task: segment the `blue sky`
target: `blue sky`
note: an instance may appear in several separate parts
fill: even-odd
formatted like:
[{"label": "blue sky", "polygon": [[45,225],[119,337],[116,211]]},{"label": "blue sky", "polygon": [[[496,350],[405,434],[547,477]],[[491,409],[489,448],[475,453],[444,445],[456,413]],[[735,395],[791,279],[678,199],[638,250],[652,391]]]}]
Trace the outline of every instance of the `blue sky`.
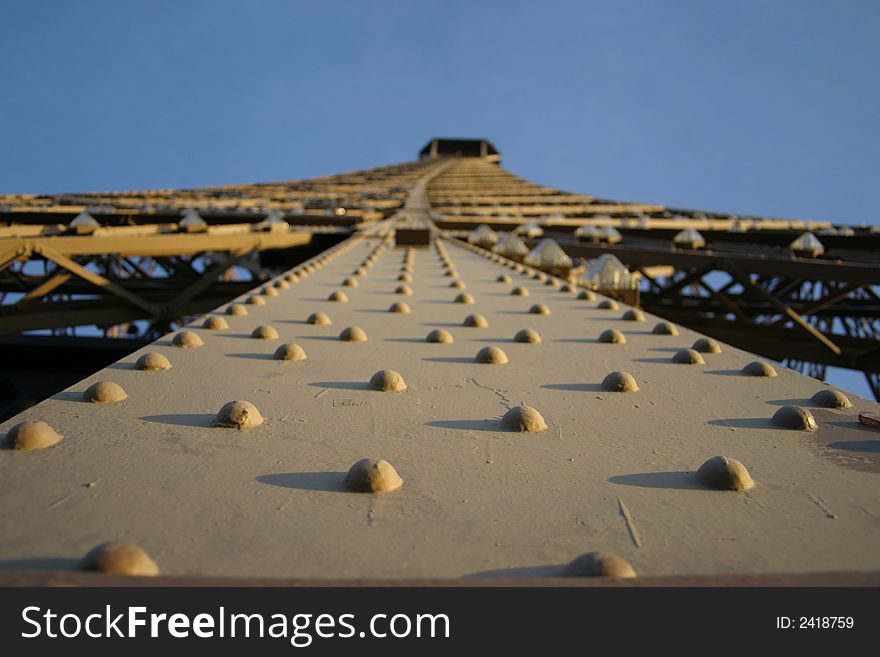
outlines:
[{"label": "blue sky", "polygon": [[0,192],[72,191],[182,186],[301,178],[411,159],[430,136],[483,136],[494,140],[512,171],[542,183],[599,196],[693,208],[859,223],[880,223],[874,211],[878,177],[880,83],[880,1],[787,0],[479,1],[343,2],[155,0],[148,2],[0,0],[0,146]]}]

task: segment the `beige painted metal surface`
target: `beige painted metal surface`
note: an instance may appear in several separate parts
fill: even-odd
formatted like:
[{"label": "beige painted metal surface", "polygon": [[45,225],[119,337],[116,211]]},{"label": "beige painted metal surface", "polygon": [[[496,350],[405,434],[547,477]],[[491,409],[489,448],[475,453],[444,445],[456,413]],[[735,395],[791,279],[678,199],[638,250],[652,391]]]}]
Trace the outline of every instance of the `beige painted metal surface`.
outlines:
[{"label": "beige painted metal surface", "polygon": [[[343,285],[379,242],[376,238],[354,238],[333,258],[262,305],[246,305],[248,316],[223,316],[231,327],[223,332],[192,326],[205,343],[200,348],[174,348],[171,335],[1,425],[2,432],[24,419],[43,419],[66,438],[53,448],[29,452],[0,451],[0,568],[7,570],[72,569],[96,543],[128,539],[146,548],[167,575],[282,577],[446,578],[559,574],[559,567],[588,550],[620,553],[644,576],[781,572],[876,571],[880,566],[880,489],[877,485],[877,433],[856,423],[858,411],[878,413],[878,405],[852,396],[853,409],[813,409],[819,430],[807,432],[779,428],[769,419],[782,404],[805,404],[824,385],[777,366],[778,378],[754,378],[739,371],[756,357],[725,345],[702,366],[675,364],[672,355],[702,336],[682,328],[678,337],[650,333],[658,318],[640,322],[622,320],[625,307],[609,311],[448,242],[446,248],[466,289],[451,288],[435,248],[413,251],[411,296],[395,294],[406,250],[386,248],[353,288]],[[389,460],[406,481],[401,489],[383,496],[351,492],[342,485],[348,467],[365,456]],[[715,454],[743,461],[758,485],[747,493],[711,491],[696,482],[693,471]],[[215,413],[229,400],[248,400],[261,411],[266,424],[244,431],[211,427]],[[538,408],[550,427],[543,433],[501,431],[499,420],[510,406],[522,403]],[[105,379],[121,384],[129,398],[110,405],[80,401],[89,385]],[[409,388],[401,393],[382,393],[366,387],[372,373],[388,367],[401,373]],[[631,393],[606,392],[599,384],[614,369],[630,372],[641,390]],[[173,368],[159,373],[135,370],[134,362],[148,350],[166,355]],[[488,344],[502,348],[510,360],[505,366],[474,363],[475,354]],[[271,359],[282,342],[297,342],[308,359],[289,363]],[[363,327],[368,342],[342,342],[337,337],[344,327]],[[541,345],[513,342],[515,332],[528,327],[541,333]],[[427,344],[424,337],[438,327],[451,332],[454,344]],[[278,330],[279,340],[253,340],[251,331],[266,323]],[[619,329],[627,338],[626,345],[597,342],[605,329]],[[331,316],[331,326],[308,325],[305,318],[318,310]],[[471,312],[486,316],[488,329],[461,326]],[[411,315],[387,312],[394,302],[408,303]],[[474,305],[453,302],[460,292],[474,295]],[[335,291],[345,291],[348,303],[327,301]],[[540,302],[551,310],[550,316],[529,313]],[[528,288],[529,297],[510,295],[516,285]],[[495,282],[505,272],[513,282]]]}]

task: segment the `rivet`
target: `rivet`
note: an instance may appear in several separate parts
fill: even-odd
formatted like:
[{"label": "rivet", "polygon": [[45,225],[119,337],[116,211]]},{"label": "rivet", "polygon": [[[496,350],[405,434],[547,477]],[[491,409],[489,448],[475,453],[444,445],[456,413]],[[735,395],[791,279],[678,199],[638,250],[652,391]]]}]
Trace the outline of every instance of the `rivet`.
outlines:
[{"label": "rivet", "polygon": [[279,346],[274,353],[273,358],[279,360],[286,360],[299,361],[307,359],[307,356],[303,349],[296,343],[286,343]]},{"label": "rivet", "polygon": [[808,431],[816,430],[818,426],[812,414],[808,409],[794,405],[787,405],[779,408],[771,418],[773,423],[784,428]]},{"label": "rivet", "polygon": [[636,309],[630,309],[623,314],[621,319],[626,321],[645,322],[645,316],[640,310]]},{"label": "rivet", "polygon": [[330,317],[326,314],[322,312],[314,312],[309,315],[306,321],[310,324],[317,325],[329,325],[332,323]]},{"label": "rivet", "polygon": [[696,476],[698,480],[709,487],[721,490],[748,491],[754,487],[754,482],[744,465],[738,460],[723,456],[715,456],[703,463],[697,471]]},{"label": "rivet", "polygon": [[404,314],[409,314],[412,312],[410,307],[407,303],[403,302],[394,302],[389,308],[389,312],[393,313]]},{"label": "rivet", "polygon": [[599,334],[599,342],[603,342],[607,344],[626,344],[626,336],[616,329],[606,329]]},{"label": "rivet", "polygon": [[266,300],[261,296],[257,295],[253,295],[247,298],[247,303],[251,305],[266,305]]},{"label": "rivet", "polygon": [[773,367],[764,361],[757,360],[747,364],[742,368],[742,372],[748,376],[763,377],[776,377],[777,373]]},{"label": "rivet", "polygon": [[407,390],[407,386],[402,376],[396,371],[388,369],[384,369],[373,374],[369,382],[369,386],[376,390],[387,392],[399,392]]},{"label": "rivet", "polygon": [[95,403],[112,403],[122,401],[128,398],[126,393],[120,385],[114,382],[108,381],[101,381],[90,386],[83,394],[83,400]]},{"label": "rivet", "polygon": [[402,282],[409,283],[413,281],[413,276],[407,273],[401,273],[397,278],[397,280]]},{"label": "rivet", "polygon": [[400,488],[404,482],[392,465],[383,459],[361,459],[350,467],[345,479],[345,485],[350,489],[358,492],[373,493],[391,492]]},{"label": "rivet", "polygon": [[681,349],[674,354],[673,361],[680,364],[693,364],[700,365],[705,364],[705,361],[700,353],[692,349]]},{"label": "rivet", "polygon": [[547,430],[547,425],[539,411],[532,407],[524,405],[520,405],[511,408],[506,412],[501,421],[501,426],[508,430],[524,432],[541,432]]},{"label": "rivet", "polygon": [[64,438],[45,422],[40,420],[27,420],[16,425],[9,430],[7,437],[7,441],[10,447],[15,450],[25,451],[48,448],[60,442]]},{"label": "rivet", "polygon": [[710,353],[714,354],[721,353],[721,348],[719,343],[715,340],[711,338],[700,338],[693,343],[692,348],[697,351],[703,353]]},{"label": "rivet", "polygon": [[342,282],[343,286],[357,288],[359,284],[356,278],[350,277],[346,277]]},{"label": "rivet", "polygon": [[639,391],[639,387],[634,377],[629,373],[622,371],[615,371],[608,374],[602,381],[602,389],[614,392],[635,392]]},{"label": "rivet", "polygon": [[510,361],[504,351],[498,347],[494,346],[486,346],[479,350],[474,360],[479,363],[490,364],[506,364]]},{"label": "rivet", "polygon": [[360,342],[364,342],[368,340],[366,332],[361,328],[357,326],[353,326],[343,329],[339,336],[339,339],[345,341]]},{"label": "rivet", "polygon": [[85,556],[79,568],[83,570],[110,574],[140,576],[158,576],[160,571],[154,560],[140,547],[131,543],[107,543],[96,547]]},{"label": "rivet", "polygon": [[540,304],[535,304],[530,307],[529,312],[531,314],[549,315],[551,312],[549,308],[545,304],[539,303]]},{"label": "rivet", "polygon": [[652,330],[652,334],[658,335],[662,335],[677,336],[679,333],[677,327],[672,323],[663,321],[656,324]]},{"label": "rivet", "polygon": [[496,278],[496,282],[508,284],[512,282],[512,280],[510,276],[506,274],[501,274]]},{"label": "rivet", "polygon": [[235,303],[237,304],[232,304],[227,307],[226,314],[233,316],[244,316],[248,315],[248,310],[244,305]]},{"label": "rivet", "polygon": [[561,575],[568,577],[598,577],[633,578],[637,576],[632,566],[624,559],[614,554],[598,552],[591,552],[578,557],[565,566]]},{"label": "rivet", "polygon": [[469,293],[461,293],[455,297],[454,302],[462,304],[473,305],[475,301],[474,297]]},{"label": "rivet", "polygon": [[251,337],[256,339],[271,340],[279,339],[279,335],[276,329],[270,325],[261,325],[252,330]]},{"label": "rivet", "polygon": [[511,290],[511,295],[525,297],[529,296],[529,292],[527,288],[518,286]]},{"label": "rivet", "polygon": [[455,342],[452,335],[449,331],[443,329],[434,329],[426,336],[426,342],[433,343],[442,343],[447,344]]},{"label": "rivet", "polygon": [[202,324],[202,328],[210,330],[225,330],[229,329],[228,323],[224,318],[217,316],[208,316]]},{"label": "rivet", "polygon": [[560,288],[562,284],[559,280],[553,277],[549,277],[545,282],[545,286],[548,286],[556,288]]},{"label": "rivet", "polygon": [[532,277],[536,280],[543,283],[547,281],[548,277],[546,273],[538,271],[535,271]]},{"label": "rivet", "polygon": [[290,285],[287,281],[283,279],[280,279],[275,282],[275,288],[280,289],[287,290],[285,289],[290,289]]},{"label": "rivet", "polygon": [[393,293],[406,296],[411,296],[413,293],[412,289],[407,285],[403,285],[396,287]]},{"label": "rivet", "polygon": [[607,310],[618,310],[619,306],[617,302],[611,299],[606,299],[599,302],[596,308]]},{"label": "rivet", "polygon": [[241,430],[255,427],[261,425],[264,421],[262,416],[258,409],[250,402],[241,400],[227,402],[219,411],[214,419],[213,426],[220,428],[233,428]]},{"label": "rivet", "polygon": [[447,277],[457,277],[458,275],[457,271],[453,269],[450,269],[445,272],[444,276]]},{"label": "rivet", "polygon": [[264,286],[261,290],[259,294],[270,297],[279,297],[279,292],[273,287],[268,286]]},{"label": "rivet", "polygon": [[172,366],[167,357],[160,353],[154,352],[148,352],[139,357],[136,362],[136,368],[140,370],[156,372],[171,369]]},{"label": "rivet", "polygon": [[328,300],[332,302],[338,302],[343,303],[348,302],[348,297],[343,291],[337,291],[332,293],[328,296]]},{"label": "rivet", "polygon": [[595,295],[592,291],[588,290],[582,290],[577,294],[577,299],[591,301],[595,300]]},{"label": "rivet", "polygon": [[195,348],[203,346],[204,343],[198,334],[192,331],[186,330],[176,333],[172,341],[172,344],[177,347],[188,348]]},{"label": "rivet", "polygon": [[285,277],[288,282],[291,283],[296,283],[300,280],[299,276],[295,273],[290,273]]},{"label": "rivet", "polygon": [[816,405],[829,408],[852,408],[852,403],[844,394],[837,390],[829,389],[824,389],[814,394],[811,399]]},{"label": "rivet", "polygon": [[538,332],[532,329],[522,329],[514,335],[514,341],[522,343],[539,344],[542,342],[542,338]]},{"label": "rivet", "polygon": [[364,267],[359,267],[352,272],[354,276],[356,276],[360,277],[366,275],[366,271]]},{"label": "rivet", "polygon": [[455,280],[450,283],[449,287],[459,289],[464,289],[466,288],[466,284],[460,280]]},{"label": "rivet", "polygon": [[465,326],[469,326],[473,328],[489,328],[489,321],[479,313],[474,313],[473,315],[469,315],[464,318],[464,322],[461,323]]}]

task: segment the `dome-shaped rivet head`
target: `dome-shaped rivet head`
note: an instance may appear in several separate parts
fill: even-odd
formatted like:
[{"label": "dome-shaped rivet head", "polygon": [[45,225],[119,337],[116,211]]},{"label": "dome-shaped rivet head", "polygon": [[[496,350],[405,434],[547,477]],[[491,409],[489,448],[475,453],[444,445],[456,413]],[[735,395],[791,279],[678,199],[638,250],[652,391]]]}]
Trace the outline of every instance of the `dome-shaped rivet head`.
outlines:
[{"label": "dome-shaped rivet head", "polygon": [[852,408],[852,403],[841,391],[830,389],[825,389],[816,393],[811,397],[811,401],[818,406],[829,408]]},{"label": "dome-shaped rivet head", "polygon": [[261,325],[252,330],[251,337],[255,339],[270,340],[274,340],[279,338],[279,334],[275,328],[269,325]]},{"label": "dome-shaped rivet head", "polygon": [[681,364],[693,364],[700,365],[705,364],[705,361],[700,353],[692,349],[682,349],[673,354],[673,362]]},{"label": "dome-shaped rivet head", "polygon": [[562,285],[560,280],[553,277],[551,277],[546,280],[544,284],[551,287],[558,288]]},{"label": "dome-shaped rivet head", "polygon": [[462,281],[458,280],[455,280],[450,283],[449,287],[459,289],[464,289],[466,288],[466,284]]},{"label": "dome-shaped rivet head", "polygon": [[532,274],[532,278],[542,283],[547,281],[548,277],[544,272],[536,271]]},{"label": "dome-shaped rivet head", "polygon": [[274,284],[276,289],[287,290],[285,289],[290,289],[290,285],[287,281],[283,279],[279,279]]},{"label": "dome-shaped rivet head", "polygon": [[536,331],[532,329],[522,329],[515,334],[514,339],[516,342],[533,344],[540,344],[542,341],[540,334]]},{"label": "dome-shaped rivet head", "polygon": [[563,570],[562,575],[568,577],[598,577],[633,578],[637,576],[635,571],[627,561],[617,555],[598,552],[592,552],[578,557],[568,564]]},{"label": "dome-shaped rivet head", "polygon": [[273,287],[269,286],[265,286],[260,290],[260,294],[265,296],[272,297],[279,297],[279,292]]},{"label": "dome-shaped rivet head", "polygon": [[794,405],[787,405],[779,408],[772,417],[772,422],[777,425],[788,429],[808,431],[812,431],[819,428],[812,414],[808,409]]},{"label": "dome-shaped rivet head", "polygon": [[106,543],[95,548],[86,555],[80,565],[81,570],[121,575],[142,576],[159,576],[159,568],[153,559],[140,547],[131,543]]},{"label": "dome-shaped rivet head", "polygon": [[454,302],[462,304],[473,305],[475,301],[474,297],[469,293],[461,293],[455,297]]},{"label": "dome-shaped rivet head", "polygon": [[383,459],[362,459],[354,464],[349,470],[345,479],[345,485],[350,489],[358,492],[375,493],[391,492],[400,488],[403,484],[403,480],[392,465]]},{"label": "dome-shaped rivet head", "polygon": [[253,295],[247,298],[247,303],[251,305],[266,305],[266,299],[261,296],[257,295]]},{"label": "dome-shaped rivet head", "polygon": [[669,322],[663,322],[656,324],[652,330],[652,334],[658,335],[662,335],[677,336],[679,333],[677,327],[673,324]]},{"label": "dome-shaped rivet head", "polygon": [[197,333],[187,330],[176,333],[172,341],[172,344],[177,347],[186,348],[195,348],[203,346],[204,342]]},{"label": "dome-shaped rivet head", "polygon": [[213,423],[215,427],[224,428],[233,428],[241,430],[255,427],[261,425],[264,421],[262,416],[258,409],[250,402],[241,400],[227,402],[218,412]]},{"label": "dome-shaped rivet head", "polygon": [[326,314],[322,312],[314,312],[309,315],[306,321],[310,324],[317,325],[329,325],[332,323],[330,317]]},{"label": "dome-shaped rivet head", "polygon": [[599,334],[599,342],[603,343],[618,344],[626,344],[626,338],[623,333],[616,329],[608,329]]},{"label": "dome-shaped rivet head", "polygon": [[617,302],[611,299],[604,299],[597,304],[597,309],[610,310],[618,310],[619,306]]},{"label": "dome-shaped rivet head", "polygon": [[608,374],[601,383],[604,390],[615,392],[637,392],[639,388],[635,378],[629,373],[622,371],[615,371]]},{"label": "dome-shaped rivet head", "polygon": [[588,290],[582,290],[577,294],[577,299],[591,301],[595,300],[595,295],[592,291]]},{"label": "dome-shaped rivet head", "polygon": [[706,486],[721,490],[748,491],[754,487],[754,482],[744,465],[738,460],[723,456],[716,456],[709,459],[699,467],[696,473],[697,479]]},{"label": "dome-shaped rivet head", "polygon": [[362,277],[363,276],[367,274],[366,269],[362,267],[358,267],[352,272],[354,276]]},{"label": "dome-shaped rivet head", "polygon": [[244,305],[240,304],[231,304],[227,307],[226,314],[232,316],[244,316],[248,315],[248,310]]},{"label": "dome-shaped rivet head", "polygon": [[510,276],[506,274],[501,274],[496,278],[496,282],[508,284],[512,282],[512,280]]},{"label": "dome-shaped rivet head", "polygon": [[209,316],[203,321],[202,328],[210,330],[229,330],[229,323],[222,317],[218,316]]},{"label": "dome-shaped rivet head", "polygon": [[397,278],[398,281],[406,283],[409,283],[413,281],[413,278],[411,274],[405,273],[401,273]]},{"label": "dome-shaped rivet head", "polygon": [[343,341],[360,342],[364,342],[368,340],[366,332],[361,328],[357,326],[353,326],[343,329],[338,338]]},{"label": "dome-shaped rivet head", "polygon": [[336,302],[343,303],[348,302],[348,297],[343,291],[337,291],[332,293],[328,296],[328,300],[332,302]]},{"label": "dome-shaped rivet head", "polygon": [[160,353],[154,352],[149,352],[140,356],[137,360],[135,365],[138,370],[156,372],[171,369],[172,365],[167,357]]},{"label": "dome-shaped rivet head", "polygon": [[403,285],[396,287],[393,293],[406,296],[411,296],[413,293],[412,289],[407,285]]},{"label": "dome-shaped rivet head", "polygon": [[95,403],[112,403],[122,401],[128,398],[127,394],[119,384],[109,381],[101,381],[90,386],[83,394],[83,400]]},{"label": "dome-shaped rivet head", "polygon": [[760,377],[776,377],[777,373],[773,367],[764,361],[756,360],[745,365],[742,369],[742,373],[749,376]]},{"label": "dome-shaped rivet head", "polygon": [[48,448],[60,442],[64,438],[47,423],[39,420],[28,420],[17,424],[11,428],[7,435],[7,442],[10,447],[15,450],[25,451]]},{"label": "dome-shaped rivet head", "polygon": [[564,283],[559,287],[560,291],[568,293],[572,293],[575,291],[573,286],[569,283]]},{"label": "dome-shaped rivet head", "polygon": [[297,283],[299,280],[299,276],[295,273],[289,273],[284,279],[290,283]]},{"label": "dome-shaped rivet head", "polygon": [[299,361],[307,359],[307,356],[303,349],[296,343],[286,343],[279,346],[272,357],[277,360],[284,360]]},{"label": "dome-shaped rivet head", "polygon": [[426,342],[433,343],[438,343],[449,344],[454,342],[452,334],[448,331],[444,329],[434,329],[426,336]]},{"label": "dome-shaped rivet head", "polygon": [[535,304],[530,307],[529,312],[531,314],[547,315],[551,314],[549,307],[544,304]]},{"label": "dome-shaped rivet head", "polygon": [[505,364],[510,361],[504,351],[498,347],[494,346],[486,346],[479,350],[476,356],[475,361],[479,363],[490,364]]},{"label": "dome-shaped rivet head", "polygon": [[393,313],[402,314],[410,314],[412,311],[410,307],[407,303],[403,302],[394,302],[389,308],[389,312]]},{"label": "dome-shaped rivet head", "polygon": [[488,321],[483,315],[479,314],[472,314],[467,316],[463,322],[463,325],[467,327],[482,328],[487,328],[489,325]]},{"label": "dome-shaped rivet head", "polygon": [[384,369],[373,374],[369,381],[369,385],[372,389],[387,392],[400,392],[406,390],[407,386],[401,374],[396,371],[388,369]]},{"label": "dome-shaped rivet head", "polygon": [[346,277],[342,282],[343,286],[355,288],[359,286],[357,279],[352,277]]},{"label": "dome-shaped rivet head", "polygon": [[524,297],[529,296],[529,292],[527,288],[519,286],[511,289],[511,295],[518,296],[522,296]]},{"label": "dome-shaped rivet head", "polygon": [[636,309],[630,309],[623,314],[621,319],[626,321],[645,322],[645,315],[640,310]]},{"label": "dome-shaped rivet head", "polygon": [[449,268],[444,274],[445,277],[457,277],[458,275],[457,271],[454,269]]},{"label": "dome-shaped rivet head", "polygon": [[721,348],[719,343],[715,340],[711,338],[700,338],[693,343],[692,348],[697,351],[703,353],[710,353],[714,354],[721,353]]},{"label": "dome-shaped rivet head", "polygon": [[502,428],[513,431],[528,432],[541,432],[547,430],[548,427],[543,417],[539,411],[532,407],[523,405],[513,407],[506,412],[501,421]]}]

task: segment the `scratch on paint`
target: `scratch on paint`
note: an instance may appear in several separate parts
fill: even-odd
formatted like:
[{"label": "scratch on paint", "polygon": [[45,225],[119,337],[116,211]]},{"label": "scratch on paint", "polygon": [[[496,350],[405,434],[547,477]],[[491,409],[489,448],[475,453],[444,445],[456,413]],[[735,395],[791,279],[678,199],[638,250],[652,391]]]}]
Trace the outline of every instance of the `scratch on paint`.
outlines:
[{"label": "scratch on paint", "polygon": [[313,396],[315,397],[313,398],[318,398],[320,397],[329,391],[329,388],[325,388]]},{"label": "scratch on paint", "polygon": [[479,387],[490,391],[497,395],[502,401],[500,403],[507,408],[511,408],[512,404],[510,400],[506,395],[508,391],[490,387],[479,383],[473,378],[468,378],[467,381]]},{"label": "scratch on paint", "polygon": [[815,496],[808,491],[804,491],[809,499],[824,512],[827,517],[831,519],[837,519],[836,515],[828,506],[822,499]]},{"label": "scratch on paint", "polygon": [[619,509],[621,514],[624,518],[633,542],[637,548],[642,546],[641,538],[632,516],[630,512],[624,503],[622,498],[618,497]]}]

